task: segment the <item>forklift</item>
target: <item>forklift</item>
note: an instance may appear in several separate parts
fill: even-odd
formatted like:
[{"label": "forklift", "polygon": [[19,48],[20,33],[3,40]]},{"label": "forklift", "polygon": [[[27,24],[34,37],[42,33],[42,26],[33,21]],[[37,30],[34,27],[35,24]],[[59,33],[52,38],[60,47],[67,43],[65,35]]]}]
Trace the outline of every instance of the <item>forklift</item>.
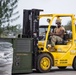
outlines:
[{"label": "forklift", "polygon": [[[53,67],[58,67],[60,69],[66,69],[66,67],[71,66],[72,66],[75,71],[76,69],[76,27],[75,23],[76,19],[74,14],[43,14],[39,16],[39,20],[40,19],[44,17],[48,17],[46,18],[51,17],[49,19],[49,23],[46,35],[45,40],[42,40],[38,41],[38,53],[39,51],[37,62],[37,70],[39,70],[41,72],[49,72],[52,66]],[[49,34],[52,23],[55,18],[61,18],[62,17],[70,17],[72,22],[72,32],[70,33],[65,33],[64,38],[62,42],[57,42],[55,46],[56,51],[50,51],[51,48],[49,47],[47,47],[48,42],[49,38]]]},{"label": "forklift", "polygon": [[[74,15],[75,14],[41,14],[39,13],[44,10],[39,9],[36,9],[26,10],[26,8],[23,12],[23,31],[21,36],[21,38],[19,34],[18,38],[0,38],[0,41],[4,41],[11,42],[13,45],[14,52],[13,57],[14,55],[13,60],[13,64],[12,73],[28,73],[33,72],[33,68],[34,69],[39,72],[46,73],[44,72],[49,72],[51,69],[51,67],[58,67],[60,69],[66,69],[66,67],[71,66],[72,66],[75,71],[76,69],[76,27],[75,23],[76,19]],[[52,21],[53,23],[54,18],[60,18],[63,17],[70,17],[72,22],[72,33],[67,33],[68,37],[67,39],[62,42],[60,42],[56,43],[55,47],[56,49],[57,50],[52,52],[50,49],[51,48],[46,45],[48,45],[49,37],[49,32],[55,28],[55,27],[52,29]],[[47,20],[49,16],[49,22],[47,27],[47,31],[45,35],[45,36],[44,40],[43,38],[41,39],[39,35],[39,21],[41,18],[45,18],[46,16]],[[65,35],[66,37],[66,34]]]}]

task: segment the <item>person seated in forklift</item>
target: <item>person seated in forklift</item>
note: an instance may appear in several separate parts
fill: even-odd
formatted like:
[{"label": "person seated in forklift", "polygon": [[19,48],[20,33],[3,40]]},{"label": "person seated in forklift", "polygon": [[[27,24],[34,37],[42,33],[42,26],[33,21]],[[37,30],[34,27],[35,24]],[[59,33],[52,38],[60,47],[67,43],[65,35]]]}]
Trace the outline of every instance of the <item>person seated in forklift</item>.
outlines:
[{"label": "person seated in forklift", "polygon": [[[50,32],[50,34],[49,33],[51,39],[50,39],[50,44],[48,44],[49,47],[51,47],[51,51],[55,51],[55,48],[54,47],[56,43],[56,42],[62,42],[63,41],[64,33],[65,33],[65,28],[61,25],[61,19],[59,18],[56,19],[56,25],[58,26],[54,29],[54,32]],[[50,45],[51,44],[51,45]]]}]

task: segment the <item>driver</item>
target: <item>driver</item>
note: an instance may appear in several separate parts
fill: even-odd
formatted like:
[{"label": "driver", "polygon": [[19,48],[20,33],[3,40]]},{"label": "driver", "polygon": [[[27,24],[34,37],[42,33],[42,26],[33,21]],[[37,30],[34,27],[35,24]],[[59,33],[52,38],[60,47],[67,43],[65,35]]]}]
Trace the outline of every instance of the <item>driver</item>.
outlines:
[{"label": "driver", "polygon": [[[57,18],[56,21],[57,26],[54,30],[54,32],[50,33],[50,35],[51,41],[50,39],[51,43],[51,47],[50,45],[51,49],[51,50],[55,50],[55,48],[54,47],[56,42],[60,42],[63,41],[63,37],[65,32],[65,28],[62,26],[61,25],[61,19],[59,18]],[[48,44],[48,46],[49,46],[49,45]]]}]

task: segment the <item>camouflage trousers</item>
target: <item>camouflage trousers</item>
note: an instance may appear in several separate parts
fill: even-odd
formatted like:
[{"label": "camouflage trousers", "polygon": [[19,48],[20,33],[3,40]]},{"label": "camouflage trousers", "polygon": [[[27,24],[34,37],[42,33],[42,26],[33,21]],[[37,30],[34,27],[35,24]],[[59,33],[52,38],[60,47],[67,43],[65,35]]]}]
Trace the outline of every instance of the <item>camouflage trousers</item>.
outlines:
[{"label": "camouflage trousers", "polygon": [[55,35],[51,36],[50,35],[51,41],[51,46],[55,46],[56,41],[57,42],[60,42],[64,40],[60,37]]}]

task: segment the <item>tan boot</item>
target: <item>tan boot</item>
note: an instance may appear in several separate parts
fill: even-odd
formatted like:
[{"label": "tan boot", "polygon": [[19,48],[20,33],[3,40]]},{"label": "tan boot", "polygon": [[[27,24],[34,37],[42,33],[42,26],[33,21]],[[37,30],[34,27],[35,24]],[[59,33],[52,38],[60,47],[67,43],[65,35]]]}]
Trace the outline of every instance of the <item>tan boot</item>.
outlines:
[{"label": "tan boot", "polygon": [[51,48],[51,45],[49,43],[48,46],[49,47]]}]

